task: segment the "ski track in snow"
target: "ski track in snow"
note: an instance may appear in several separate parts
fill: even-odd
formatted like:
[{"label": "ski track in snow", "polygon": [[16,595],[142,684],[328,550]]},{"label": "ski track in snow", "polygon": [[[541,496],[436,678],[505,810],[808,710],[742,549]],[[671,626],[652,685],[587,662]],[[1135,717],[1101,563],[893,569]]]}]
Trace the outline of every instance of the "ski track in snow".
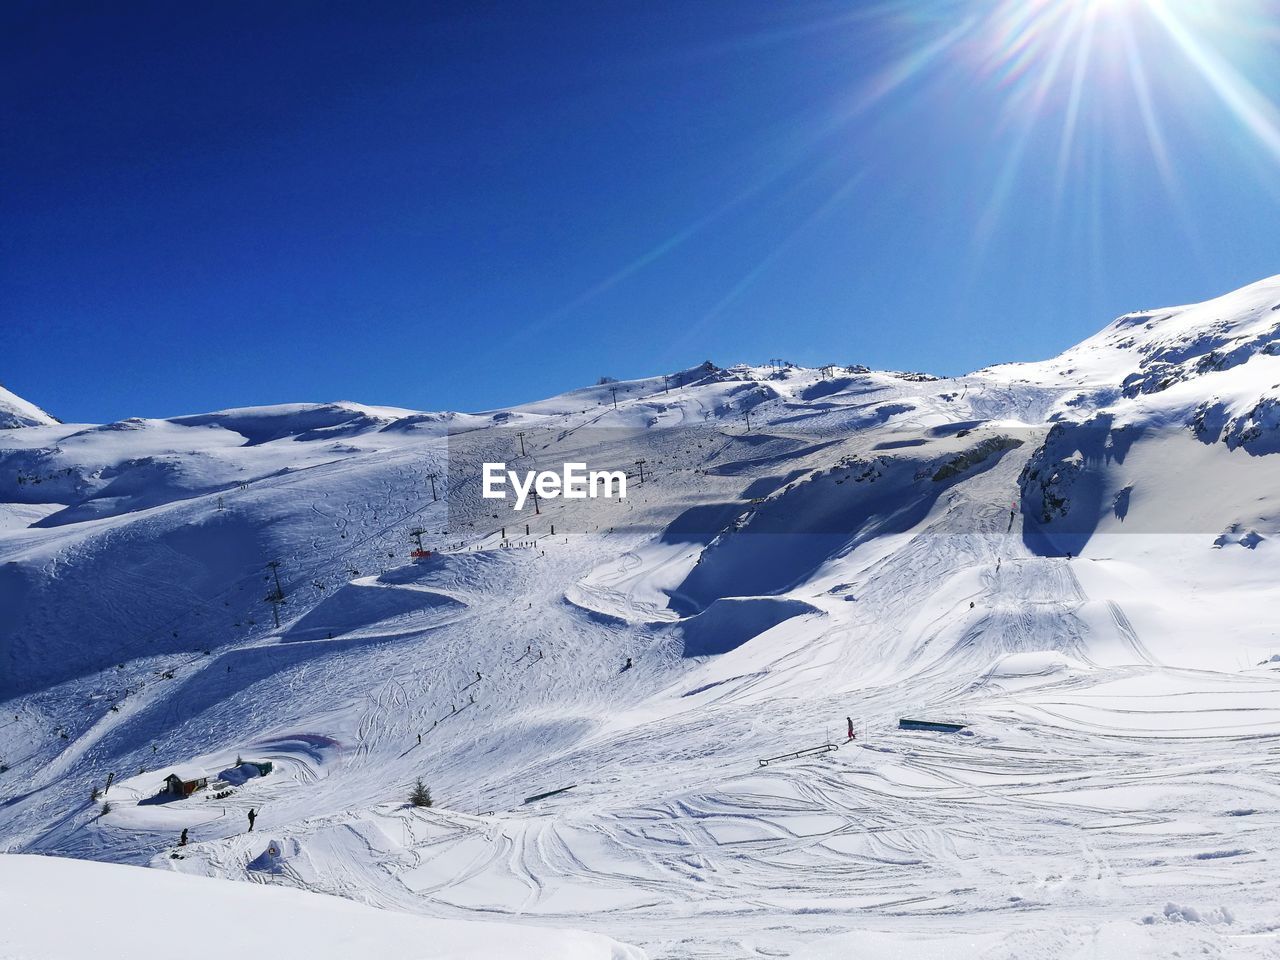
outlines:
[{"label": "ski track in snow", "polygon": [[[614,412],[605,386],[515,409],[512,421],[564,459],[602,454],[623,465],[645,456],[651,476],[624,501],[549,502],[526,538],[523,517],[503,524],[472,482],[434,502],[425,478],[448,474],[442,430],[347,432],[322,449],[283,438],[244,448],[212,490],[61,526],[0,528],[0,559],[31,578],[21,624],[0,651],[51,678],[13,695],[0,709],[0,845],[6,850],[125,862],[329,893],[385,909],[455,919],[482,917],[603,932],[664,958],[817,957],[827,939],[873,930],[900,940],[1047,929],[1071,944],[1103,919],[1166,932],[1172,904],[1231,909],[1236,922],[1196,926],[1196,944],[1225,956],[1273,949],[1280,892],[1273,867],[1280,816],[1280,671],[1257,665],[1280,594],[1262,578],[1248,592],[1256,612],[1240,612],[1239,581],[1270,549],[1211,552],[1208,536],[1181,532],[1153,541],[1102,523],[1079,556],[1039,552],[1024,534],[1022,470],[1047,437],[1046,421],[1079,391],[1074,384],[1022,383],[1011,373],[918,383],[870,374],[833,389],[813,370],[777,378],[759,370],[665,390],[662,379],[629,383]],[[215,777],[238,757],[273,761],[270,775],[166,804],[140,804],[175,764],[195,763]],[[924,476],[975,442],[934,428],[982,421],[1031,439],[941,485]],[[831,546],[790,550],[769,525],[816,509]],[[685,656],[697,625],[667,601],[679,591],[723,640],[722,653]],[[744,384],[781,392],[753,408],[752,437],[725,405],[742,401]],[[960,735],[898,730],[902,715],[966,722]],[[734,504],[715,529],[675,532],[680,515]],[[280,559],[284,623],[272,626],[266,559]],[[407,530],[419,524],[436,557],[407,564]],[[417,776],[429,783],[438,806],[418,811],[402,802]],[[759,760],[829,743],[840,749],[762,766]],[[754,460],[779,486],[747,497]],[[219,542],[207,557],[182,538],[191,528]],[[114,771],[106,816],[88,793]],[[269,839],[286,846],[273,870],[257,866]],[[1230,625],[1206,638],[1204,604]],[[731,588],[760,581],[775,588],[740,597]],[[844,743],[845,716],[854,718],[858,739]],[[477,415],[467,429],[497,429]],[[862,480],[868,462],[886,476]],[[173,847],[184,826],[193,844]]]}]

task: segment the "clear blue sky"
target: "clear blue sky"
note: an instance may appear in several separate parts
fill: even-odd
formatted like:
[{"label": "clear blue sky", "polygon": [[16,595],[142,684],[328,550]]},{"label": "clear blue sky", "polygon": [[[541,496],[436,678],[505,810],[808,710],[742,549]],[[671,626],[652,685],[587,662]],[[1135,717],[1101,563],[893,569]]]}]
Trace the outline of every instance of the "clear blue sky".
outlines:
[{"label": "clear blue sky", "polygon": [[1198,300],[1280,271],[1280,116],[1269,98],[1280,90],[1280,31],[1261,0],[993,0],[989,2],[700,0],[413,3],[8,3],[0,11],[0,382],[66,420],[99,421],[283,401],[349,399],[419,408],[479,409],[552,394],[599,378],[647,375],[703,361],[841,362],[949,373],[1055,353],[1129,309]]}]

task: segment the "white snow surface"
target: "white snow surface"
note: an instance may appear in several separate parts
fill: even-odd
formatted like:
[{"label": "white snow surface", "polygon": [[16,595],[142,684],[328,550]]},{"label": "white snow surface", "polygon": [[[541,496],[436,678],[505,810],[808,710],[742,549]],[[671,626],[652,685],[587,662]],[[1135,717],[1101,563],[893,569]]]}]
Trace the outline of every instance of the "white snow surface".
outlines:
[{"label": "white snow surface", "polygon": [[277,960],[348,960],[379,957],[400,960],[458,960],[462,958],[520,957],[529,960],[640,960],[640,953],[595,934],[537,929],[495,922],[442,920],[390,913],[345,900],[288,889],[261,889],[119,865],[60,858],[0,855],[0,890],[5,892],[5,921],[0,926],[0,956],[37,960],[79,960],[90,956],[164,960],[176,956],[198,960],[265,955]]},{"label": "white snow surface", "polygon": [[12,393],[0,385],[0,429],[10,429],[27,426],[56,424],[57,420],[33,404]]},{"label": "white snow surface", "polygon": [[[264,885],[335,895],[393,915],[386,937],[422,920],[498,921],[557,938],[566,927],[608,936],[657,958],[810,957],[1086,958],[1279,956],[1280,608],[1280,277],[1202,304],[1129,314],[1058,358],[945,378],[856,368],[697,367],[479,414],[423,413],[351,403],[297,404],[95,426],[43,423],[0,432],[0,851],[150,866],[156,896],[186,897],[186,873],[241,882],[228,897],[282,896]],[[536,514],[480,499],[475,476],[448,467],[467,445],[517,466],[578,461],[632,473],[628,500],[545,500]],[[166,774],[178,768],[207,771],[211,786],[183,800],[155,797]],[[902,717],[964,723],[960,734],[900,730]],[[281,625],[272,622],[270,561],[279,561]],[[431,786],[434,808],[405,804],[417,777]],[[23,882],[7,859],[0,895],[11,900]],[[266,777],[241,777],[236,761],[271,761]],[[412,562],[413,529],[435,555]]]}]

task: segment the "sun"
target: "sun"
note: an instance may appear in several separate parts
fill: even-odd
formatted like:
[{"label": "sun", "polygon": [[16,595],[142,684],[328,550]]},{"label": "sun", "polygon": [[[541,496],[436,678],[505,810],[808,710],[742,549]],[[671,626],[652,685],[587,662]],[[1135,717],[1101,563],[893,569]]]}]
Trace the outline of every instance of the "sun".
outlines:
[{"label": "sun", "polygon": [[[1003,99],[1004,125],[1029,139],[1056,125],[1059,141],[1055,194],[1061,199],[1082,159],[1145,145],[1155,170],[1175,197],[1181,190],[1165,132],[1170,121],[1223,131],[1232,126],[1248,135],[1271,163],[1280,162],[1280,110],[1249,78],[1248,68],[1275,83],[1277,21],[1260,2],[1217,3],[1210,0],[996,0],[972,25],[960,48],[967,50],[976,78],[999,88]],[[1022,147],[1016,141],[1009,153],[1008,177],[1015,175]]]},{"label": "sun", "polygon": [[1071,114],[1092,91],[1095,101],[1115,100],[1122,94],[1142,112],[1141,122],[1150,134],[1160,111],[1175,111],[1183,105],[1179,100],[1206,89],[1216,95],[1227,112],[1280,160],[1280,115],[1274,103],[1249,81],[1239,65],[1275,57],[1277,26],[1274,15],[1248,0],[1220,4],[1206,0],[999,0],[974,27],[974,36],[981,51],[980,72],[1009,86],[1012,107],[1040,111],[1065,91],[1068,107],[1066,135],[1072,135]]}]

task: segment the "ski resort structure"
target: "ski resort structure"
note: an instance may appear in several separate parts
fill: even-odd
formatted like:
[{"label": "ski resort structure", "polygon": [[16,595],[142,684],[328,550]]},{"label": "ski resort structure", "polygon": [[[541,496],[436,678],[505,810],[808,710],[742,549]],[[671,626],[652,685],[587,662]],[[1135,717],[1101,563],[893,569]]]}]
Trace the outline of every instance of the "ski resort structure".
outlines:
[{"label": "ski resort structure", "polygon": [[[144,898],[174,932],[193,896],[279,917],[270,955],[321,957],[335,916],[358,938],[350,956],[613,958],[1076,957],[1277,956],[1280,809],[1280,277],[1199,305],[1132,312],[1053,360],[995,366],[954,378],[868,369],[843,356],[824,366],[703,364],[484,413],[424,412],[347,402],[303,403],[104,424],[66,424],[0,391],[0,851],[0,957],[105,956],[73,929],[41,930],[29,921],[71,892],[96,911],[125,896]],[[626,497],[531,497],[523,510],[483,495],[483,463],[530,475],[572,464],[626,475]],[[269,935],[228,916],[217,925],[229,956]],[[421,780],[431,803],[409,803]]]}]

